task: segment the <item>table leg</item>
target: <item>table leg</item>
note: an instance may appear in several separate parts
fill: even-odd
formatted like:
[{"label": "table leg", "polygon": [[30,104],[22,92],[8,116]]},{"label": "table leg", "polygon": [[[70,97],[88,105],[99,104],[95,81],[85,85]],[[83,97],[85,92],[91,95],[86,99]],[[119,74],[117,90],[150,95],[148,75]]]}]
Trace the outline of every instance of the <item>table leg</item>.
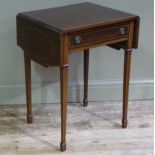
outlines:
[{"label": "table leg", "polygon": [[84,96],[83,103],[84,107],[88,106],[88,79],[89,65],[89,49],[85,49],[87,50],[84,50]]},{"label": "table leg", "polygon": [[132,51],[130,50],[125,50],[124,63],[124,75],[123,90],[123,111],[122,126],[124,128],[126,128],[128,123],[127,117],[128,109],[128,100],[129,86],[130,70],[131,59],[131,55]]},{"label": "table leg", "polygon": [[68,66],[64,66],[60,68],[60,81],[61,79],[60,83],[61,87],[60,90],[61,88],[61,94],[60,92],[61,96],[61,140],[60,147],[61,151],[65,151],[66,149],[66,132],[67,116],[67,90],[68,74]]},{"label": "table leg", "polygon": [[24,53],[25,67],[25,74],[26,88],[26,93],[27,107],[27,121],[28,123],[32,123],[33,116],[32,115],[32,106],[31,91],[31,61],[29,56],[25,54]]}]

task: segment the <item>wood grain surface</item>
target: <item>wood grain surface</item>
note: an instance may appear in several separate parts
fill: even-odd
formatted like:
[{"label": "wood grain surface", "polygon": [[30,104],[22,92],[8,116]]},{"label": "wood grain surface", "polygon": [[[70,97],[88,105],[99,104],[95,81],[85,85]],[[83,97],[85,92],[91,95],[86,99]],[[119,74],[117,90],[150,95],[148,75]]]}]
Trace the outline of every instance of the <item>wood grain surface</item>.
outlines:
[{"label": "wood grain surface", "polygon": [[95,27],[100,25],[104,25],[112,23],[120,22],[137,19],[137,16],[132,14],[113,9],[95,4],[87,2],[84,3],[76,4],[65,6],[53,8],[39,10],[26,12],[20,13],[21,16],[30,19],[28,20],[33,20],[41,24],[48,26],[52,27],[50,28],[64,33],[78,30],[85,27],[86,28]]}]

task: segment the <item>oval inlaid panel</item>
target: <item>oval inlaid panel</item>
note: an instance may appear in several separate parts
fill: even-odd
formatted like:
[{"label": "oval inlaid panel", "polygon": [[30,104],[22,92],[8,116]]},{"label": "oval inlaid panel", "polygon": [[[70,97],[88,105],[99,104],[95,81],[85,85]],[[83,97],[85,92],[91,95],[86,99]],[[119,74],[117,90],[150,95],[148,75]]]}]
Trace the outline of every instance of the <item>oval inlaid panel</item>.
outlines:
[{"label": "oval inlaid panel", "polygon": [[31,57],[37,59],[37,60],[46,62],[50,60],[52,56],[52,43],[46,34],[38,29],[32,28],[26,28],[23,32],[23,36],[22,36],[24,47],[28,53],[29,55],[30,53]]}]

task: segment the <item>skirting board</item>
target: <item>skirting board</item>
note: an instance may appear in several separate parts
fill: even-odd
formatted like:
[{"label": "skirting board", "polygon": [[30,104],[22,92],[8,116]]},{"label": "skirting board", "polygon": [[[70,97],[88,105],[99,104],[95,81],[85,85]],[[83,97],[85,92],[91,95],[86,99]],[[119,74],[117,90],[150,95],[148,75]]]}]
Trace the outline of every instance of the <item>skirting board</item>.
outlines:
[{"label": "skirting board", "polygon": [[[116,80],[106,80],[104,81],[89,81],[89,101],[111,101],[122,100],[122,90],[123,86],[122,81]],[[60,103],[60,84],[58,83],[54,83],[50,83],[33,84],[32,87],[32,99],[33,103]],[[23,84],[18,84],[16,85],[0,85],[0,105],[13,104],[25,104],[26,100],[25,99],[25,85]],[[153,99],[154,95],[154,83],[153,79],[139,79],[141,80],[136,80],[130,81],[130,85],[129,100],[136,100]],[[72,82],[74,83],[69,83],[68,92],[68,101],[71,102],[81,102],[83,98],[83,82]]]}]

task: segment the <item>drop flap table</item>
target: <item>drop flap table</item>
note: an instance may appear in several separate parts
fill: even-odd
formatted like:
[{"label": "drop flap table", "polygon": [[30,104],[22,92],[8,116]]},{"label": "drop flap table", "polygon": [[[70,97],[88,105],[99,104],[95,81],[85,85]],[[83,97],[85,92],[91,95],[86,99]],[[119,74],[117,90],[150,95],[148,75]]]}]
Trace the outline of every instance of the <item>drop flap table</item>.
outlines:
[{"label": "drop flap table", "polygon": [[123,103],[122,126],[124,128],[128,127],[127,126],[128,97],[130,71],[131,57],[132,51],[138,47],[138,43],[139,23],[140,20],[138,16],[128,13],[98,5],[92,3],[84,2],[86,3],[74,4],[72,5],[59,7],[46,9],[33,11],[19,13],[17,16],[17,44],[24,50],[25,70],[26,91],[27,105],[27,122],[32,124],[32,114],[31,91],[31,60],[44,66],[49,67],[56,66],[60,68],[60,77],[61,111],[61,137],[60,150],[65,152],[66,148],[66,135],[67,113],[67,92],[68,70],[69,65],[68,62],[68,57],[70,53],[84,51],[84,94],[83,105],[86,106],[88,105],[88,78],[89,56],[89,49],[105,45],[117,50],[124,49],[124,68],[123,91]]}]

